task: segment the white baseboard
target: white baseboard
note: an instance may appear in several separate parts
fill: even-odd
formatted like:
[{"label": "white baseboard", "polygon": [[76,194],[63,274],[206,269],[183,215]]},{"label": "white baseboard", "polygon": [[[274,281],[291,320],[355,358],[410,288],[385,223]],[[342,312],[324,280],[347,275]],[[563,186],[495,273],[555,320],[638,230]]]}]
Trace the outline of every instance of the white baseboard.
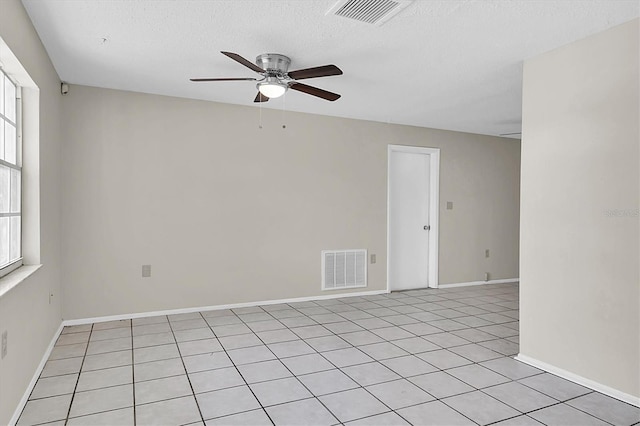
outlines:
[{"label": "white baseboard", "polygon": [[550,373],[573,382],[601,393],[635,406],[640,407],[640,398],[615,389],[568,371],[528,356],[519,353],[514,359]]},{"label": "white baseboard", "polygon": [[61,323],[58,329],[54,335],[37,368],[24,394],[15,410],[13,415],[8,424],[12,426],[16,424],[18,420],[39,377],[53,349],[55,344],[63,329],[64,325]]},{"label": "white baseboard", "polygon": [[197,312],[238,308],[287,303],[304,302],[308,301],[334,299],[336,298],[366,296],[384,294],[388,293],[387,289],[370,291],[347,293],[314,296],[295,298],[261,301],[209,306],[147,312],[116,315],[97,317],[68,320],[63,320],[63,326],[78,325],[126,319],[141,318],[162,315],[168,315]]},{"label": "white baseboard", "polygon": [[446,288],[463,287],[470,286],[485,285],[492,284],[515,283],[519,283],[519,278],[514,278],[510,279],[503,279],[484,281],[478,281],[458,283],[446,284],[442,284],[437,288]]}]

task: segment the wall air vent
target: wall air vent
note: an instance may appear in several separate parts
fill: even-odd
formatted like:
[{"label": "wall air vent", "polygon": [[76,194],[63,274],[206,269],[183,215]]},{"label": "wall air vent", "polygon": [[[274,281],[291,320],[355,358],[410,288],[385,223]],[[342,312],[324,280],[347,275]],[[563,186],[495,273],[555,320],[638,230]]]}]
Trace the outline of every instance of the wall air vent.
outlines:
[{"label": "wall air vent", "polygon": [[363,287],[367,287],[367,251],[362,248],[357,250],[330,250],[322,251],[322,290],[330,290],[352,288]]},{"label": "wall air vent", "polygon": [[379,26],[383,24],[409,5],[414,0],[339,0],[325,15],[334,15],[352,19]]}]

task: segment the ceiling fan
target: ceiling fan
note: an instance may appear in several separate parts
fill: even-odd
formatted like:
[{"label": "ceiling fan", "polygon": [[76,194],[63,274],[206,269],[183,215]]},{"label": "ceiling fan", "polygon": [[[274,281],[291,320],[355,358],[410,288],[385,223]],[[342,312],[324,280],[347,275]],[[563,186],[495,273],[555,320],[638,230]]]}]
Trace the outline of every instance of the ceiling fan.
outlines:
[{"label": "ceiling fan", "polygon": [[203,78],[189,79],[194,82],[225,81],[257,81],[258,93],[253,102],[265,102],[272,98],[280,97],[289,89],[295,90],[330,101],[338,100],[341,95],[315,87],[300,83],[296,80],[344,74],[336,65],[328,65],[291,71],[287,71],[291,61],[287,56],[270,53],[259,55],[256,59],[256,65],[236,53],[222,51],[221,53],[261,75],[261,79],[253,78]]}]

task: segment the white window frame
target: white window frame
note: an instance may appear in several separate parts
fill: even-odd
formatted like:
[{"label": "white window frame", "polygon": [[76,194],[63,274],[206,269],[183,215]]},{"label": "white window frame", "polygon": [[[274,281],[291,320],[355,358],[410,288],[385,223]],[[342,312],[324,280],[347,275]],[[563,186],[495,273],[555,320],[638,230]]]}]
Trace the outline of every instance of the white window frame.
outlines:
[{"label": "white window frame", "polygon": [[[16,164],[11,163],[0,159],[0,164],[11,169],[20,171],[20,195],[21,205],[18,213],[0,213],[0,217],[20,217],[20,253],[18,258],[10,259],[9,263],[0,266],[0,278],[5,276],[23,265],[23,244],[22,231],[23,227],[22,210],[22,203],[23,195],[22,190],[23,186],[22,181],[22,148],[21,144],[22,136],[22,116],[21,93],[20,85],[13,79],[0,67],[0,84],[4,84],[5,76],[15,87],[15,123],[0,112],[0,120],[10,124],[16,126],[16,136],[15,140],[16,148]],[[3,91],[3,99],[4,97],[4,89]],[[7,142],[5,139],[5,147]]]}]

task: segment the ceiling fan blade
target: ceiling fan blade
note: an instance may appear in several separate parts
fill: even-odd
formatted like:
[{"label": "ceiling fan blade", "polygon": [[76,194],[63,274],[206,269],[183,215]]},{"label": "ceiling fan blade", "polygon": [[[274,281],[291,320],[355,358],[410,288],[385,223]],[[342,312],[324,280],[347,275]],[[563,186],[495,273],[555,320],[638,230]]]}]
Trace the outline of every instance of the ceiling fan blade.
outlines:
[{"label": "ceiling fan blade", "polygon": [[329,101],[334,101],[340,98],[341,95],[311,86],[300,83],[296,83],[289,85],[290,89],[299,91],[318,97],[322,98]]},{"label": "ceiling fan blade", "polygon": [[265,96],[260,92],[258,92],[254,100],[255,103],[265,102],[269,101],[269,98]]},{"label": "ceiling fan blade", "polygon": [[252,78],[197,78],[193,79],[190,79],[190,81],[195,82],[199,82],[218,81],[245,81],[249,80],[251,81],[255,81],[258,79]]},{"label": "ceiling fan blade", "polygon": [[337,75],[342,75],[343,73],[337,66],[333,65],[326,65],[322,66],[292,71],[288,73],[289,77],[296,80],[312,78],[328,76]]},{"label": "ceiling fan blade", "polygon": [[266,70],[264,70],[236,53],[230,52],[221,51],[221,53],[247,67],[258,73],[262,73]]}]

